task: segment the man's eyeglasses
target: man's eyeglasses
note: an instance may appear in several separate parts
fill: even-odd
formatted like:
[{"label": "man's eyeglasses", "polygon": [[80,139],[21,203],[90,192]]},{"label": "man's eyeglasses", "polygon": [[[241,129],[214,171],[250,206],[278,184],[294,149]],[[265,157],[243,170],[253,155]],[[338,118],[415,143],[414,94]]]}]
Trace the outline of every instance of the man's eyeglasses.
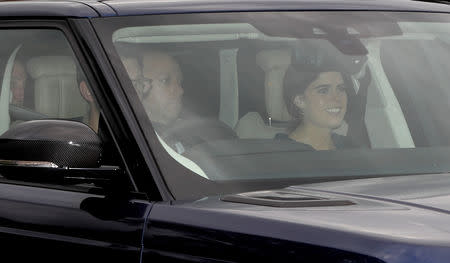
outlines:
[{"label": "man's eyeglasses", "polygon": [[134,87],[134,88],[139,90],[143,92],[145,87],[150,88],[150,87],[152,83],[152,79],[149,79],[142,76],[140,76],[135,79],[131,80]]}]

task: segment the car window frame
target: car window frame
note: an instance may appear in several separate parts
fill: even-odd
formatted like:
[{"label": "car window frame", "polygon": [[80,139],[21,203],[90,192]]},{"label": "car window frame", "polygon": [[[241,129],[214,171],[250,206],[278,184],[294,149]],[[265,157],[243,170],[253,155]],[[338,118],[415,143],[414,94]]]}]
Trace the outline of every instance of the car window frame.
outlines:
[{"label": "car window frame", "polygon": [[[97,80],[94,76],[94,70],[87,62],[85,53],[75,35],[75,34],[67,20],[63,18],[53,19],[35,19],[37,18],[29,19],[20,18],[16,20],[12,19],[0,20],[0,30],[37,30],[41,29],[46,30],[56,30],[62,33],[73,54],[74,58],[78,63],[86,78],[93,93],[98,106],[103,110],[103,100],[106,98],[101,98],[97,95],[101,93],[98,91],[102,88]],[[64,190],[64,191],[85,192],[96,191],[103,192],[99,187],[81,187],[74,185],[72,186],[56,184],[29,182],[4,178],[0,178],[0,183],[5,184],[10,184]],[[106,118],[101,109],[101,114],[105,123],[109,122],[109,118]],[[133,190],[137,190],[132,183],[130,186]],[[111,134],[110,130],[105,132]]]},{"label": "car window frame", "polygon": [[69,18],[67,21],[80,48],[78,52],[83,55],[83,60],[86,66],[90,67],[92,75],[90,77],[99,83],[98,89],[93,88],[94,95],[96,96],[98,104],[101,105],[104,118],[109,121],[105,123],[113,139],[121,159],[123,160],[124,168],[129,175],[136,192],[146,195],[146,199],[153,201],[169,201],[174,199],[163,179],[153,153],[143,135],[136,118],[136,114],[132,109],[132,102],[129,101],[119,80],[120,75],[128,74],[117,70],[112,66],[116,62],[108,57],[106,53],[109,52],[102,44],[99,39],[97,30],[94,26],[93,18]]},{"label": "car window frame", "polygon": [[[106,52],[108,52],[108,57],[118,78],[117,80],[122,88],[123,96],[129,100],[131,107],[136,118],[136,128],[138,128],[143,136],[141,142],[145,144],[145,148],[141,143],[139,146],[143,152],[145,159],[152,158],[154,164],[157,168],[158,173],[152,173],[155,183],[162,194],[166,194],[162,200],[192,199],[210,195],[216,195],[229,187],[234,187],[235,183],[225,183],[209,180],[187,168],[181,163],[175,160],[166,149],[154,131],[153,126],[141,103],[118,54],[115,49],[111,40],[106,38],[111,28],[116,28],[122,19],[130,19],[132,24],[143,24],[144,20],[151,18],[151,22],[145,25],[161,25],[167,23],[159,21],[161,17],[172,18],[171,23],[176,23],[180,21],[192,20],[192,13],[188,19],[185,18],[186,14],[153,14],[128,17],[115,17],[91,18],[92,24],[98,33],[98,37]],[[183,190],[181,189],[198,189],[198,191]],[[144,128],[149,126],[151,129]],[[256,185],[260,185],[259,181]]]}]

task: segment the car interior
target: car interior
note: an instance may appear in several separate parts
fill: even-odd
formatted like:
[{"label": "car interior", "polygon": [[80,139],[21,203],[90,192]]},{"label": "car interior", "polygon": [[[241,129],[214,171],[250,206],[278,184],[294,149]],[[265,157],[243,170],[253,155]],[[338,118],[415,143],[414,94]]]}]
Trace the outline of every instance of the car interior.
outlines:
[{"label": "car interior", "polygon": [[[333,132],[350,137],[358,148],[413,148],[414,144],[404,116],[390,83],[384,71],[380,56],[380,41],[363,40],[368,52],[364,54],[343,54],[341,50],[328,40],[321,38],[297,39],[266,36],[250,24],[191,25],[189,29],[181,26],[149,26],[130,30],[126,28],[116,31],[113,37],[119,54],[123,48],[140,50],[151,49],[161,50],[172,55],[180,64],[183,74],[183,117],[216,118],[235,132],[237,138],[209,141],[193,147],[193,152],[181,157],[175,152],[169,152],[175,159],[183,159],[186,167],[193,167],[189,159],[194,158],[194,163],[206,156],[194,157],[199,151],[218,156],[239,156],[271,151],[293,151],[296,147],[273,141],[277,133],[287,133],[287,129],[291,124],[292,116],[287,112],[283,97],[283,78],[288,67],[293,64],[319,66],[325,56],[336,57],[351,74],[352,87],[348,91],[349,101],[348,110],[343,125]],[[167,32],[167,37],[161,37],[162,32]],[[240,32],[237,40],[234,32]],[[196,131],[202,130],[200,125]]]},{"label": "car interior", "polygon": [[[290,165],[312,158],[334,160],[336,153],[319,153],[297,154],[298,161],[292,160],[289,164],[287,155],[301,150],[292,145],[274,141],[274,136],[279,133],[286,133],[292,119],[286,109],[283,97],[283,77],[289,65],[300,64],[314,66],[326,57],[335,57],[351,74],[352,87],[348,90],[349,102],[344,124],[333,132],[352,138],[356,146],[355,155],[361,158],[361,149],[371,149],[367,162],[376,164],[387,153],[392,154],[393,149],[412,149],[423,146],[449,144],[442,132],[448,121],[441,119],[427,125],[422,120],[433,121],[424,117],[419,124],[415,118],[419,113],[410,109],[427,99],[427,105],[433,100],[439,101],[448,99],[448,93],[436,88],[436,93],[427,93],[420,100],[407,92],[414,86],[416,90],[430,82],[435,86],[445,82],[446,65],[432,65],[430,57],[442,62],[437,51],[448,48],[447,40],[435,39],[434,34],[418,33],[407,23],[400,23],[380,35],[363,37],[359,45],[351,43],[360,50],[353,54],[335,42],[321,37],[322,32],[317,31],[317,38],[303,38],[299,39],[266,35],[249,24],[233,24],[174,26],[142,26],[139,30],[124,28],[117,30],[112,41],[131,46],[144,46],[149,49],[162,50],[174,56],[181,66],[183,73],[183,114],[203,118],[216,118],[235,132],[237,138],[210,141],[194,146],[191,151],[181,157],[186,168],[196,164],[193,171],[213,179],[223,179],[230,175],[234,178],[256,173],[246,168],[253,162],[263,167],[256,172],[270,174],[270,168],[263,165],[268,160],[279,169],[282,164]],[[435,68],[436,76],[425,71],[415,72],[419,63]],[[403,61],[397,57],[408,57],[408,53],[423,54],[414,61]],[[342,168],[358,170],[354,164],[341,164]],[[446,116],[441,112],[443,108],[435,107],[436,116]],[[169,152],[173,157],[180,159],[176,152]],[[261,160],[251,159],[262,154]],[[402,43],[407,40],[415,44]],[[219,176],[221,169],[225,177]],[[167,31],[167,38],[161,35]],[[421,115],[428,111],[423,108]],[[330,165],[337,172],[336,166]],[[419,126],[429,130],[424,131]],[[276,151],[281,155],[275,156]],[[308,170],[307,165],[302,168]]]},{"label": "car interior", "polygon": [[[31,120],[48,118],[73,120],[87,122],[87,116],[89,108],[88,104],[79,92],[77,74],[81,74],[73,53],[61,32],[54,30],[17,30],[13,32],[0,32],[12,35],[1,49],[3,75],[2,86],[1,107],[10,114],[1,120],[3,132],[16,123]],[[12,81],[15,77],[13,73],[14,65],[20,63],[24,69],[26,76],[23,103],[16,105],[12,103]]]},{"label": "car interior", "polygon": [[[273,141],[274,136],[279,133],[286,133],[292,119],[287,111],[283,98],[283,79],[288,66],[295,64],[319,66],[324,57],[335,57],[351,74],[351,86],[348,91],[349,101],[344,124],[333,132],[352,138],[357,148],[364,149],[407,149],[425,145],[440,145],[446,136],[432,136],[438,131],[448,131],[448,121],[437,120],[429,125],[416,122],[414,116],[427,111],[415,112],[414,108],[422,102],[407,92],[412,85],[420,92],[420,81],[426,77],[417,72],[410,78],[397,74],[398,68],[406,68],[406,63],[393,59],[392,53],[406,55],[410,52],[421,53],[432,52],[429,47],[436,49],[448,49],[448,43],[441,39],[435,40],[424,34],[410,33],[407,25],[402,27],[404,37],[409,34],[411,44],[408,49],[400,49],[398,35],[360,39],[367,53],[345,54],[342,48],[322,37],[312,38],[299,39],[266,35],[249,24],[230,24],[181,26],[148,26],[137,29],[120,28],[112,37],[120,56],[121,48],[143,52],[149,49],[162,50],[172,55],[179,62],[183,75],[183,104],[182,119],[213,120],[224,124],[217,129],[203,129],[203,121],[193,121],[188,133],[205,133],[208,139],[193,147],[189,153],[182,155],[172,150],[159,138],[163,146],[172,157],[192,171],[204,177],[209,177],[211,173],[204,170],[217,169],[218,161],[211,166],[203,164],[212,158],[230,158],[277,152],[282,153],[301,151],[293,144]],[[33,44],[23,40],[31,37],[18,32],[12,34],[8,43],[0,49],[3,75],[0,109],[8,109],[9,115],[1,118],[3,132],[16,122],[44,118],[61,118],[86,122],[89,106],[80,93],[78,87],[78,65],[62,34],[43,30],[32,34]],[[28,75],[24,104],[19,106],[10,104],[9,86],[12,78],[12,69],[16,59],[23,61]],[[428,93],[420,99],[429,101],[436,100],[441,105],[445,103],[446,91]],[[445,78],[446,66],[427,65],[438,69],[437,80]],[[220,129],[224,127],[231,131],[221,134]],[[235,134],[230,137],[222,137],[223,134]],[[431,109],[438,113],[443,109]],[[428,127],[427,132],[419,127]]]}]

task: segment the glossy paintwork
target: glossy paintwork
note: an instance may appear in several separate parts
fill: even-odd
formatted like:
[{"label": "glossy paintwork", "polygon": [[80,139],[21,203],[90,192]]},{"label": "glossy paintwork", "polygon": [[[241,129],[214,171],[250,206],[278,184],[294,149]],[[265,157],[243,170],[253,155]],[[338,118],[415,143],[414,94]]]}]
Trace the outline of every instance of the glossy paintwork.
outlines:
[{"label": "glossy paintwork", "polygon": [[115,16],[118,14],[107,4],[102,2],[92,1],[85,1],[84,3],[89,6],[96,10],[96,12],[100,15],[98,16],[104,17]]},{"label": "glossy paintwork", "polygon": [[18,1],[16,2],[0,2],[0,17],[5,18],[11,18],[26,17],[30,18],[43,17],[95,17],[99,16],[97,12],[86,4],[76,2],[60,1],[62,2],[57,1],[51,2],[53,1],[23,1]]},{"label": "glossy paintwork", "polygon": [[398,0],[394,1],[385,0],[381,1],[373,0],[351,0],[347,1],[331,0],[287,0],[275,1],[261,0],[229,1],[225,0],[215,1],[204,0],[170,1],[148,0],[129,0],[97,1],[86,0],[77,2],[66,1],[0,2],[0,17],[87,17],[85,18],[116,16],[131,15],[157,14],[176,13],[209,12],[246,11],[265,11],[270,10],[275,11],[292,10],[367,10],[402,11],[450,12],[450,6],[444,4],[413,1],[402,1]]},{"label": "glossy paintwork", "polygon": [[414,175],[395,177],[390,179],[382,178],[367,179],[362,181],[357,180],[325,183],[321,184],[312,184],[307,187],[312,188],[318,191],[351,193],[353,196],[366,195],[371,196],[380,200],[386,200],[390,202],[396,202],[400,204],[406,204],[433,210],[444,213],[450,214],[450,176],[447,174],[431,174],[429,175]]},{"label": "glossy paintwork", "polygon": [[[276,208],[237,203],[224,202],[217,196],[194,201],[160,202],[152,205],[146,201],[130,199],[131,197],[77,192],[70,188],[53,189],[37,185],[22,186],[0,181],[0,228],[3,257],[14,252],[15,262],[27,256],[37,259],[63,260],[55,252],[65,252],[63,261],[88,262],[94,261],[111,262],[140,262],[142,253],[142,262],[181,261],[206,262],[241,261],[288,261],[321,262],[365,262],[445,262],[450,256],[450,190],[450,175],[435,175],[440,179],[435,186],[426,183],[437,179],[424,176],[376,179],[311,185],[291,188],[299,192],[350,200],[357,204],[353,206],[309,208]],[[224,11],[241,10],[404,10],[449,12],[449,6],[408,1],[401,2],[377,1],[226,1],[209,3],[202,1],[108,1],[104,4],[97,2],[52,2],[0,3],[0,16],[7,17],[92,17],[151,13]],[[133,167],[145,162],[132,162],[132,152],[145,151],[134,144],[129,142],[128,129],[136,129],[128,118],[131,113],[116,114],[111,108],[124,109],[110,98],[123,96],[114,77],[114,73],[105,56],[88,21],[78,20],[72,23],[76,37],[84,46],[84,53],[92,70],[91,75],[112,89],[94,93],[99,98],[113,105],[103,104],[105,114],[112,124],[126,161],[133,173],[149,174],[145,169]],[[148,189],[146,181],[136,180],[137,188]],[[153,201],[161,198],[150,196]],[[144,156],[152,156],[146,151]]]},{"label": "glossy paintwork", "polygon": [[373,0],[365,1],[359,1],[355,0],[345,1],[321,0],[316,1],[312,0],[269,1],[265,0],[251,0],[241,1],[233,0],[229,1],[225,0],[215,1],[202,0],[180,1],[155,1],[149,0],[145,1],[133,0],[120,0],[116,1],[105,1],[120,15],[131,15],[172,13],[209,12],[244,11],[254,11],[273,10],[277,11],[286,10],[373,10],[418,11],[423,10],[439,12],[450,11],[450,7],[446,5],[442,4],[427,3],[411,1],[377,1]]},{"label": "glossy paintwork", "polygon": [[[52,246],[61,246],[61,252],[74,253],[72,259],[120,258],[138,261],[140,251],[142,227],[151,205],[145,202],[118,198],[114,200],[101,195],[92,194],[39,187],[31,187],[0,183],[0,220],[1,224],[0,231],[0,241],[2,245],[2,253],[7,256],[18,247],[23,246],[42,256],[38,258],[53,261],[58,254],[52,250]],[[18,260],[31,254],[19,254],[15,256]],[[88,251],[92,251],[92,255],[84,254]]]},{"label": "glossy paintwork", "polygon": [[[244,256],[249,247],[262,249],[268,240],[282,244],[291,244],[286,246],[282,245],[276,249],[285,249],[285,259],[297,259],[290,251],[292,243],[298,246],[293,250],[311,254],[311,259],[329,252],[323,251],[319,252],[306,248],[301,244],[309,244],[368,255],[386,262],[444,262],[443,259],[450,258],[450,192],[450,175],[431,175],[360,180],[291,187],[291,190],[321,197],[345,199],[355,202],[355,206],[304,208],[277,208],[220,201],[216,196],[193,202],[178,202],[171,204],[156,204],[152,209],[144,242],[148,258],[156,253],[154,247],[163,249],[163,242],[176,244],[177,252],[191,256],[202,255],[200,246],[183,252],[183,243],[202,244],[203,249],[212,248],[230,250],[222,259],[232,259],[240,253]],[[229,249],[236,246],[236,250]]]}]

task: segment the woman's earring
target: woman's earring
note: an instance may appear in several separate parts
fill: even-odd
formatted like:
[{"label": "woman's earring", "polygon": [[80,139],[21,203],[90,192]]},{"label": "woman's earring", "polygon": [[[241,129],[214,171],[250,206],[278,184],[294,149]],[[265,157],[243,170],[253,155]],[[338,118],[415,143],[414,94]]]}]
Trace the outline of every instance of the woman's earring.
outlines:
[{"label": "woman's earring", "polygon": [[302,109],[305,107],[305,103],[303,97],[299,95],[295,97],[293,103],[297,108],[301,110]]},{"label": "woman's earring", "polygon": [[293,101],[292,107],[294,107],[295,111],[298,112],[298,115],[297,115],[300,119],[304,114],[303,110],[304,106],[304,101],[301,95],[296,95]]}]

